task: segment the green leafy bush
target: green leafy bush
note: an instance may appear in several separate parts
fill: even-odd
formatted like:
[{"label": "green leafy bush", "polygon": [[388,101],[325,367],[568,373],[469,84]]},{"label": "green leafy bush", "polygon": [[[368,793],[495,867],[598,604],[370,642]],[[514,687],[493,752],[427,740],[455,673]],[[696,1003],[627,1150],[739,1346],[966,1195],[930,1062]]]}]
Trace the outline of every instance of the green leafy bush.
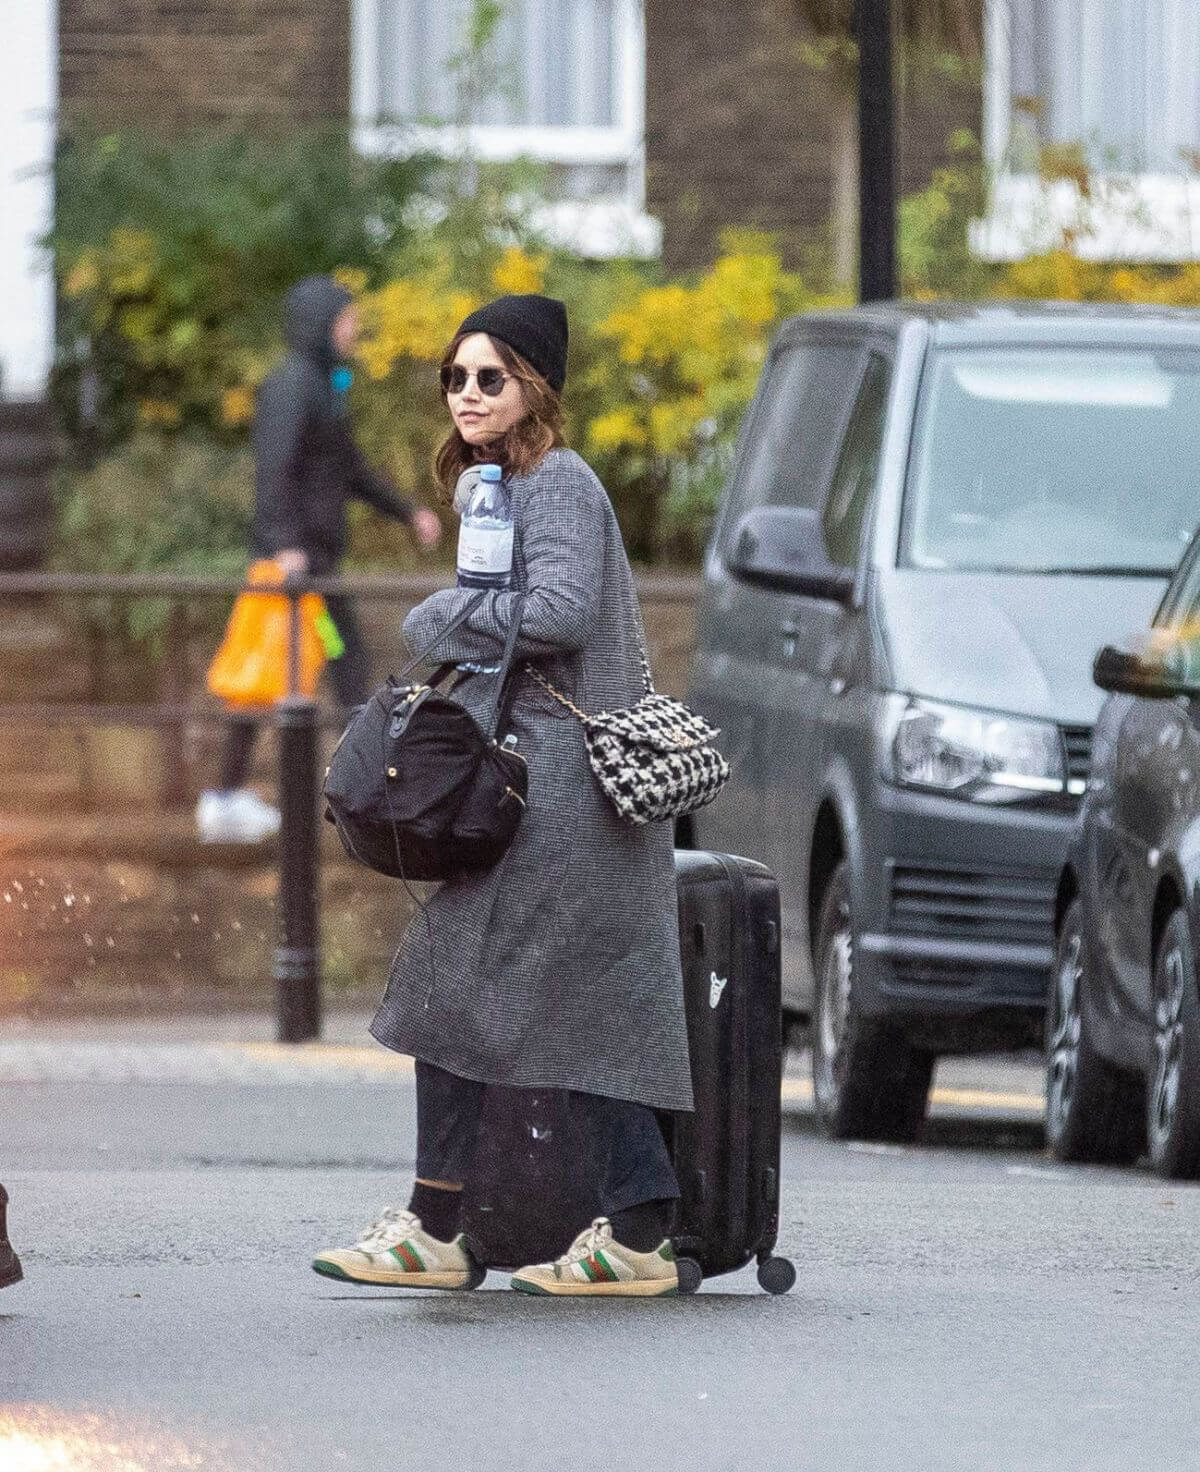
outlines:
[{"label": "green leafy bush", "polygon": [[201,428],[236,437],[250,417],[253,388],[264,376],[277,343],[280,297],[295,280],[311,272],[350,269],[375,282],[411,232],[405,216],[415,192],[431,174],[429,160],[359,155],[345,128],[289,129],[274,133],[206,129],[173,137],[134,132],[64,135],[57,161],[56,221],[51,237],[62,304],[54,391],[61,420],[70,431],[82,431],[80,401],[85,374],[93,397],[94,433],[102,449],[116,445],[141,426]]},{"label": "green leafy bush", "polygon": [[[188,433],[169,436],[157,431],[141,431],[89,471],[66,472],[60,487],[59,538],[55,562],[60,571],[126,573],[175,572],[238,576],[244,571],[254,467],[248,448],[221,444],[209,436]],[[120,644],[156,650],[169,614],[169,605],[160,599],[100,600],[84,611],[85,622]],[[228,610],[210,599],[197,605],[199,618],[215,628]]]}]

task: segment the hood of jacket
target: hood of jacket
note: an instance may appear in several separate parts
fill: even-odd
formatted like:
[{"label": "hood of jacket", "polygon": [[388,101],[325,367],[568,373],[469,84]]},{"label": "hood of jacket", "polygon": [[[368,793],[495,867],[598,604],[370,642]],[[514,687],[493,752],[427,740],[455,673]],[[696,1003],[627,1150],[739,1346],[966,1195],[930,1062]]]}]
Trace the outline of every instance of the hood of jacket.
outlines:
[{"label": "hood of jacket", "polygon": [[331,338],[333,323],[339,314],[352,300],[350,292],[328,276],[318,275],[305,278],[292,287],[286,299],[284,322],[285,339],[291,349],[326,370],[338,360]]}]

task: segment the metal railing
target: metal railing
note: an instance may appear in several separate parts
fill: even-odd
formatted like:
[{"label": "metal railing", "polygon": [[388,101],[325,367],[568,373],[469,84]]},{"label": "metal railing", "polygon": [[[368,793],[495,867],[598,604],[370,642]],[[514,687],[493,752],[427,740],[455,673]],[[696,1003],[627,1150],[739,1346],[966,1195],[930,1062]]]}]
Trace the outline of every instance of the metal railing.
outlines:
[{"label": "metal railing", "polygon": [[[11,598],[63,598],[162,599],[172,605],[164,667],[170,698],[132,704],[93,701],[50,701],[0,702],[0,723],[67,726],[110,725],[184,728],[192,723],[225,723],[233,717],[228,710],[191,703],[187,692],[186,629],[178,617],[188,604],[201,600],[232,599],[244,592],[288,596],[291,608],[288,693],[275,707],[260,711],[264,719],[273,718],[279,733],[279,796],[281,824],[278,848],[279,900],[273,975],[276,991],[276,1035],[281,1042],[303,1042],[321,1035],[318,807],[318,733],[322,726],[317,699],[298,692],[299,600],[307,593],[414,604],[446,584],[446,577],[293,577],[278,587],[253,586],[240,579],[170,574],[88,574],[32,572],[0,574],[0,603]],[[696,599],[696,581],[686,577],[649,576],[638,579],[639,593],[645,603],[689,605]],[[167,783],[167,800],[183,798],[184,773],[178,762]]]}]

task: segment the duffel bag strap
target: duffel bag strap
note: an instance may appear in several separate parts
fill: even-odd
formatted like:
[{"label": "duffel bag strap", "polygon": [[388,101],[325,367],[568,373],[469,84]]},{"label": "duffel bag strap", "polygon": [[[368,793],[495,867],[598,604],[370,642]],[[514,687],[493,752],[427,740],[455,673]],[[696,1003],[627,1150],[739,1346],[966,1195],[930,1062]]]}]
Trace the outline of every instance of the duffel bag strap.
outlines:
[{"label": "duffel bag strap", "polygon": [[[502,720],[507,718],[515,693],[517,677],[512,674],[512,666],[521,624],[526,594],[520,589],[515,596],[500,669],[496,682],[496,697],[486,733],[489,739],[494,740]],[[434,649],[468,621],[491,591],[484,589],[475,594],[456,618],[392,680],[397,684],[402,684],[412,672],[425,662]],[[436,686],[457,667],[455,663],[441,664],[431,677],[430,684]]]},{"label": "duffel bag strap", "polygon": [[489,740],[496,741],[501,723],[507,721],[515,696],[521,672],[513,672],[512,667],[523,614],[526,595],[524,591],[518,591],[512,605],[512,613],[500,670],[496,678],[496,697],[487,733]]},{"label": "duffel bag strap", "polygon": [[424,663],[432,652],[453,633],[469,620],[488,595],[488,590],[484,589],[479,591],[467,604],[459,615],[404,668],[399,675],[394,677],[395,682],[402,684],[412,672]]}]

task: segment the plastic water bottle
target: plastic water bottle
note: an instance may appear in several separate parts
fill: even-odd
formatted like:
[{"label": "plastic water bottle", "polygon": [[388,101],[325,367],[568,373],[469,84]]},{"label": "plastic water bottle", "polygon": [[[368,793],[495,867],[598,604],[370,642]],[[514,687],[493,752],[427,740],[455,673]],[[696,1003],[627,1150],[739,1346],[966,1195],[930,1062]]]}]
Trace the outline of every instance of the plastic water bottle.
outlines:
[{"label": "plastic water bottle", "polygon": [[459,586],[493,590],[511,586],[514,534],[511,498],[499,465],[486,464],[479,467],[479,481],[462,511],[457,557],[458,581]]},{"label": "plastic water bottle", "polygon": [[[462,507],[457,557],[458,581],[460,587],[501,591],[511,586],[514,532],[511,499],[499,465],[486,464],[463,472],[456,492],[456,502]],[[500,663],[463,662],[457,666],[460,671],[471,674],[492,675],[499,673]]]}]

